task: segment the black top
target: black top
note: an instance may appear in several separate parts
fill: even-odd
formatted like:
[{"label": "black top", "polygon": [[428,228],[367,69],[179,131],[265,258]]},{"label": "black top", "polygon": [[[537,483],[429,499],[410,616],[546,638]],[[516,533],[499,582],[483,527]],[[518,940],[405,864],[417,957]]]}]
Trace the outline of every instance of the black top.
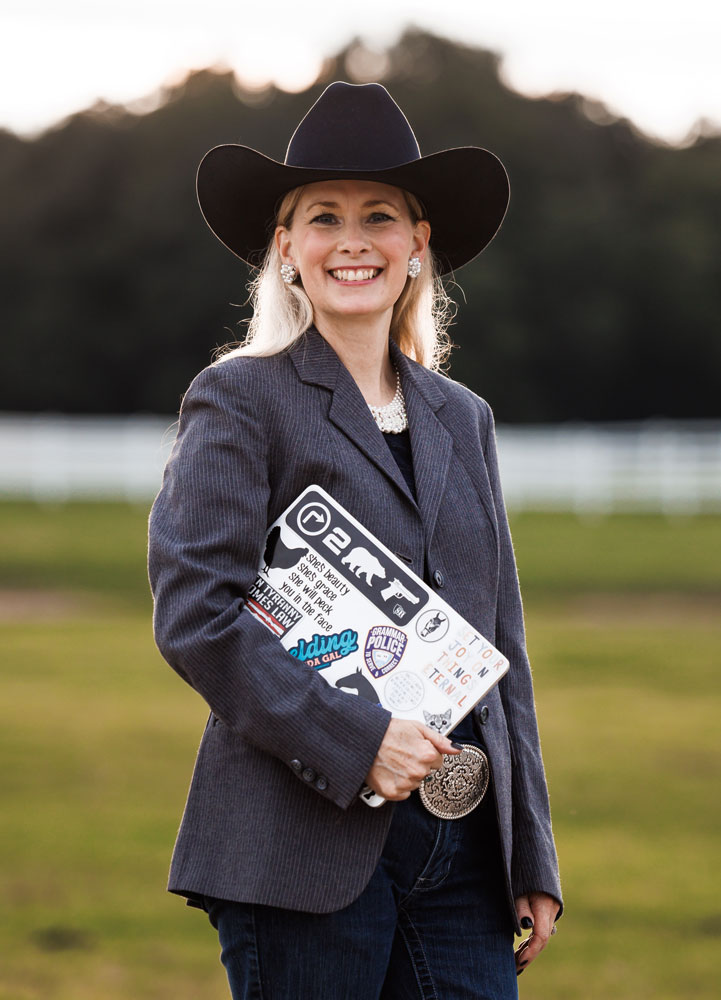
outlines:
[{"label": "black top", "polygon": [[[398,433],[384,433],[383,435],[394,458],[406,482],[413,497],[417,500],[409,430]],[[478,742],[473,726],[470,713],[454,730],[451,738],[459,742]],[[424,567],[424,580],[427,585],[431,585],[428,576],[427,567]]]},{"label": "black top", "polygon": [[409,431],[407,429],[399,433],[384,433],[383,435],[394,458],[406,482],[413,497],[417,500]]}]

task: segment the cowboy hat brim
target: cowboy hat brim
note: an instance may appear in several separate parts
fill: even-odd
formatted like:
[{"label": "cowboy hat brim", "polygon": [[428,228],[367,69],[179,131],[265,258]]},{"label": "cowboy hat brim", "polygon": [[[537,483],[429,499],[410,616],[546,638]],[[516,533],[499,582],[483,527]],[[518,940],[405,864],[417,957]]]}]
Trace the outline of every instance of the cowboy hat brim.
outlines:
[{"label": "cowboy hat brim", "polygon": [[501,161],[490,151],[477,147],[452,148],[388,168],[376,170],[328,169],[291,166],[274,160],[244,145],[225,144],[212,148],[200,163],[197,175],[197,195],[202,214],[213,233],[233,253],[251,265],[258,266],[264,256],[276,224],[275,214],[279,200],[289,191],[299,186],[325,180],[354,179],[370,180],[399,187],[411,192],[422,202],[431,230],[431,246],[444,274],[459,268],[477,256],[491,241],[502,223],[509,202],[509,181]]}]

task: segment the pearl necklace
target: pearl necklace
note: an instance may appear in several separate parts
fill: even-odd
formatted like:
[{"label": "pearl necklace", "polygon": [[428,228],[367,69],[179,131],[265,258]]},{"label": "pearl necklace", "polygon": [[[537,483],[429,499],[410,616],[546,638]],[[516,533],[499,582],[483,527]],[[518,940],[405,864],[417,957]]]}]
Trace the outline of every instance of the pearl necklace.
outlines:
[{"label": "pearl necklace", "polygon": [[396,390],[393,398],[389,404],[379,407],[368,404],[372,415],[381,432],[386,433],[398,434],[406,430],[408,426],[408,421],[403,393],[401,387],[400,374],[396,370]]}]

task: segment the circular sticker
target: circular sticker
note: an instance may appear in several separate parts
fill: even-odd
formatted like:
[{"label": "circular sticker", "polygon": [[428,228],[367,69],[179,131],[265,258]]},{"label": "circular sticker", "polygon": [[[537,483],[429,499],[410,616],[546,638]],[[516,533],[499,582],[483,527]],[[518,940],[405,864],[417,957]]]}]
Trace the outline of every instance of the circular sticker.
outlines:
[{"label": "circular sticker", "polygon": [[424,691],[423,681],[410,671],[402,671],[396,673],[386,681],[384,692],[387,706],[401,712],[407,712],[416,708],[422,702]]},{"label": "circular sticker", "polygon": [[303,506],[297,515],[297,522],[299,527],[303,533],[309,536],[315,536],[324,532],[328,527],[331,520],[331,516],[329,510],[323,503],[317,501],[313,501]]},{"label": "circular sticker", "polygon": [[437,609],[431,609],[423,612],[419,617],[415,626],[418,637],[427,642],[435,642],[441,639],[447,634],[449,627],[449,619],[448,615]]}]

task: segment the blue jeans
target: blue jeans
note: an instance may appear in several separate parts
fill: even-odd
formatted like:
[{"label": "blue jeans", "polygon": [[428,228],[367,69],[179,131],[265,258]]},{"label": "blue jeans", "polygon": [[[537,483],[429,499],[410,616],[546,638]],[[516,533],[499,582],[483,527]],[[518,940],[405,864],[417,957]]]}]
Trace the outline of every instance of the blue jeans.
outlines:
[{"label": "blue jeans", "polygon": [[221,959],[228,974],[233,1000],[516,1000],[518,995],[513,948],[513,932],[502,866],[491,790],[482,803],[467,817],[451,821],[437,819],[425,810],[417,793],[397,806],[383,855],[365,891],[343,910],[325,914],[312,914],[205,897],[205,908],[220,937]]}]

